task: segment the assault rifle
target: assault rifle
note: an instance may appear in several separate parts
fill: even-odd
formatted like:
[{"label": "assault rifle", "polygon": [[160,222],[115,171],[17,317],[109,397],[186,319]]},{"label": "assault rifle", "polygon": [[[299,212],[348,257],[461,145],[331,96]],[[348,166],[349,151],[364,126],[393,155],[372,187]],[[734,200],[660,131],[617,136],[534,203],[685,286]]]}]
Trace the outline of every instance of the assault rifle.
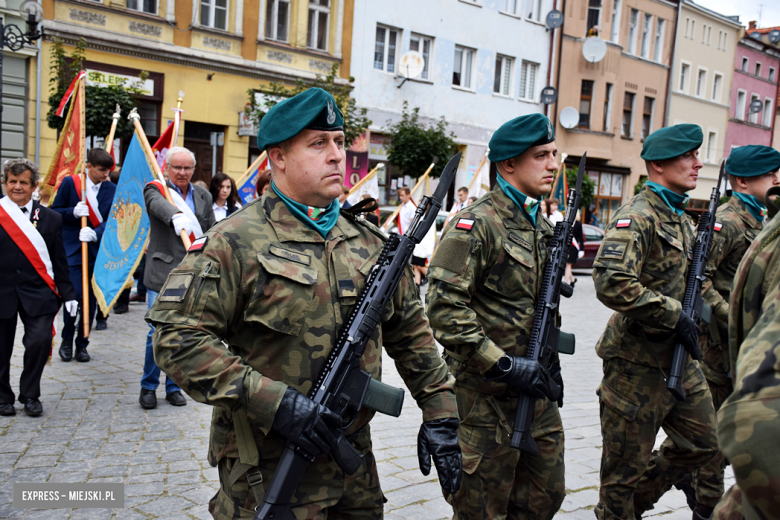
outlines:
[{"label": "assault rifle", "polygon": [[[403,236],[391,235],[372,269],[355,305],[340,332],[336,343],[308,395],[314,402],[324,406],[341,417],[347,429],[363,406],[398,418],[403,403],[404,391],[382,383],[360,368],[360,361],[369,340],[376,330],[410,260],[415,246],[423,239],[439,213],[444,198],[454,178],[462,153],[458,153],[448,163],[442,173],[438,187],[432,197],[426,196],[418,206],[409,228]],[[254,520],[295,520],[289,502],[312,458],[292,442],[287,443]],[[362,457],[346,439],[333,452],[334,458],[346,473],[354,474],[362,463]]]},{"label": "assault rifle", "polygon": [[[556,224],[543,273],[543,278],[535,309],[535,314],[528,348],[526,356],[536,361],[547,370],[551,368],[557,353],[574,354],[575,336],[561,331],[555,324],[561,295],[570,298],[573,293],[573,288],[562,281],[568,259],[568,252],[572,242],[572,232],[581,200],[581,187],[585,171],[586,153],[584,153],[579,163],[575,188],[568,191],[565,219]],[[535,398],[524,394],[519,397],[512,434],[511,446],[534,456],[538,454],[539,446],[531,436],[530,429],[534,411]],[[565,176],[565,168],[562,164],[561,170]]]},{"label": "assault rifle", "polygon": [[[684,297],[682,304],[682,312],[694,320],[697,325],[702,322],[709,323],[711,319],[711,309],[704,303],[702,293],[702,285],[705,279],[705,274],[714,234],[715,216],[720,197],[720,188],[725,176],[725,159],[721,164],[718,182],[712,191],[708,209],[700,215],[697,227],[697,234],[693,252],[693,258],[688,272]],[[687,352],[681,343],[676,342],[667,387],[678,401],[685,401],[686,395],[682,385],[683,372],[688,359]]]}]

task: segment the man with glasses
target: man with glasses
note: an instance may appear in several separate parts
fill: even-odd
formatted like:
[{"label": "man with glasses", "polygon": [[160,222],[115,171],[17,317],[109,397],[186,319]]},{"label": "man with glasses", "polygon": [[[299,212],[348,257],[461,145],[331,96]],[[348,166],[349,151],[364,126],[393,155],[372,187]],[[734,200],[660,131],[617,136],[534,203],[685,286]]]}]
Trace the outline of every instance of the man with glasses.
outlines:
[{"label": "man with glasses", "polygon": [[[158,182],[149,183],[143,191],[150,222],[150,233],[144,277],[144,283],[147,287],[147,304],[150,309],[170,272],[182,261],[186,253],[180,234],[183,229],[193,241],[214,225],[215,219],[212,208],[213,200],[208,190],[190,183],[196,162],[194,154],[188,148],[174,147],[167,151],[165,172],[168,178],[167,186],[175,205],[171,204],[165,197],[162,184]],[[139,402],[144,409],[153,409],[157,406],[156,390],[159,384],[160,370],[154,360],[152,342],[154,328],[150,326],[146,344],[146,353]],[[166,377],[166,398],[173,406],[185,406],[186,401],[179,388],[171,379]]]}]

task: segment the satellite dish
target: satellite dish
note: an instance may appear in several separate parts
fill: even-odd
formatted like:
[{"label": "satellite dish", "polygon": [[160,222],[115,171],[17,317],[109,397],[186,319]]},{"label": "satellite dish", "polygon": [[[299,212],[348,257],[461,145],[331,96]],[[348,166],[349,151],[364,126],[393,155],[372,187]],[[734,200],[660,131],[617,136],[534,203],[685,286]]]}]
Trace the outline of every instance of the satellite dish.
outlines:
[{"label": "satellite dish", "polygon": [[566,107],[559,113],[559,119],[561,124],[564,128],[569,129],[576,127],[579,121],[579,112],[576,108],[572,107]]},{"label": "satellite dish", "polygon": [[425,61],[421,53],[414,51],[407,51],[401,58],[399,69],[400,75],[408,79],[415,79],[421,75],[425,66]]},{"label": "satellite dish", "polygon": [[752,114],[761,112],[763,108],[763,104],[760,99],[755,99],[750,103],[749,110],[751,114]]},{"label": "satellite dish", "polygon": [[585,43],[583,44],[582,53],[585,59],[591,63],[595,63],[601,61],[605,57],[607,48],[605,41],[598,37],[591,37],[586,39]]},{"label": "satellite dish", "polygon": [[558,10],[553,10],[548,13],[546,18],[546,22],[547,26],[551,29],[555,29],[563,25],[563,13]]},{"label": "satellite dish", "polygon": [[759,31],[755,31],[751,33],[749,35],[752,39],[760,40],[762,35],[761,34]]},{"label": "satellite dish", "polygon": [[556,89],[552,86],[548,86],[541,90],[541,99],[542,103],[548,105],[553,103],[557,100],[558,94]]},{"label": "satellite dish", "polygon": [[768,38],[771,43],[775,44],[779,42],[780,42],[780,30],[776,29],[774,29],[768,33]]}]

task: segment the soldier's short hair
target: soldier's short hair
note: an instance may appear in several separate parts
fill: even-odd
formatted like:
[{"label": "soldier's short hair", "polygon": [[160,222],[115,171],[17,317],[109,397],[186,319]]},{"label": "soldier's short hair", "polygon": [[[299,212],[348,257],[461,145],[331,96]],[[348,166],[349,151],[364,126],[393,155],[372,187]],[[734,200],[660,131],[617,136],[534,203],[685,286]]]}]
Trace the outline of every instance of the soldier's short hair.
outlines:
[{"label": "soldier's short hair", "polygon": [[20,175],[29,170],[31,173],[31,182],[32,186],[36,185],[39,179],[39,170],[37,165],[28,159],[20,158],[16,159],[11,159],[6,161],[3,166],[2,177],[2,183],[6,185],[9,173],[16,176]]},{"label": "soldier's short hair", "polygon": [[166,157],[166,168],[170,161],[174,156],[176,154],[180,153],[184,153],[188,154],[191,158],[194,166],[196,165],[196,158],[193,152],[187,148],[175,146],[167,150]]}]

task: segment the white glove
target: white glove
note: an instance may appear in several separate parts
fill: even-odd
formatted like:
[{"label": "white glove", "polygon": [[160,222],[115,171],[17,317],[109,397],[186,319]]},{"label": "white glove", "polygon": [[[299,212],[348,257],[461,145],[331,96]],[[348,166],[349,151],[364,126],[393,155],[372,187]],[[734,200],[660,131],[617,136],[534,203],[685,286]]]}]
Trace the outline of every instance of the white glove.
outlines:
[{"label": "white glove", "polygon": [[75,317],[77,315],[78,309],[78,303],[76,300],[72,300],[64,303],[65,308],[71,317]]},{"label": "white glove", "polygon": [[192,224],[190,220],[182,213],[173,214],[172,221],[176,234],[180,235],[183,229],[188,236],[192,231]]},{"label": "white glove", "polygon": [[89,217],[89,208],[85,202],[80,202],[73,208],[73,213],[75,217]]},{"label": "white glove", "polygon": [[85,227],[80,230],[79,236],[80,242],[97,242],[97,235],[93,228]]}]

